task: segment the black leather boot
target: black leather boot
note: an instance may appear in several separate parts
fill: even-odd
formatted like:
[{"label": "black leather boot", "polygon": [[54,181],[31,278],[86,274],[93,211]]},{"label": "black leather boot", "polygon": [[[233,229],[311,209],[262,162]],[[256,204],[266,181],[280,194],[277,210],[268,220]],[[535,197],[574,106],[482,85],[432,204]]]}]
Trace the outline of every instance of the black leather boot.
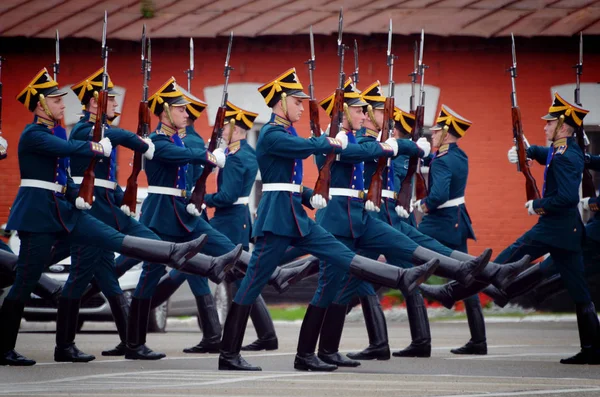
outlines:
[{"label": "black leather boot", "polygon": [[126,352],[127,321],[129,314],[129,303],[123,294],[119,294],[108,298],[107,299],[111,308],[111,310],[120,339],[120,343],[114,348],[100,352],[104,356],[124,356]]},{"label": "black leather boot", "polygon": [[269,312],[263,297],[260,294],[252,306],[250,313],[250,317],[257,333],[258,339],[248,345],[242,347],[241,350],[246,351],[259,351],[264,350],[269,351],[278,349],[278,340],[272,319]]},{"label": "black leather boot", "polygon": [[52,302],[57,308],[59,303],[59,299],[62,293],[62,284],[54,279],[43,273],[37,283],[34,289],[34,293],[42,298],[46,299]]},{"label": "black leather boot", "polygon": [[464,261],[445,256],[425,248],[419,246],[413,253],[413,262],[418,265],[436,258],[439,260],[439,265],[434,273],[439,276],[455,280],[465,286],[468,286],[475,281],[475,277],[487,266],[492,254],[492,249],[485,249],[481,255],[477,257],[470,257]]},{"label": "black leather boot", "polygon": [[273,286],[280,294],[288,290],[293,285],[313,275],[319,274],[319,259],[313,256],[307,258],[300,259],[278,267],[274,271],[269,280],[269,285]]},{"label": "black leather boot", "polygon": [[[542,281],[532,287],[533,292],[532,299],[536,303],[540,304],[549,298],[560,292],[565,290],[565,285],[560,274],[555,274],[546,278]],[[586,280],[587,280],[589,284],[593,282],[594,276],[586,276]]]},{"label": "black leather boot", "polygon": [[487,287],[482,290],[482,292],[489,296],[489,297],[493,299],[495,304],[501,307],[505,307],[509,302],[509,298],[508,297],[504,292],[498,289],[494,286],[492,285],[488,285]]},{"label": "black leather boot", "polygon": [[27,358],[14,350],[24,308],[24,303],[20,301],[5,299],[0,310],[0,321],[2,325],[0,328],[0,365],[19,366],[31,366],[37,362]]},{"label": "black leather boot", "polygon": [[196,255],[188,260],[185,264],[176,269],[186,273],[201,275],[208,278],[212,281],[217,284],[221,283],[225,278],[228,271],[235,266],[241,255],[245,252],[242,245],[238,244],[232,251],[217,257],[213,257],[200,254]]},{"label": "black leather boot", "polygon": [[127,326],[127,342],[125,358],[135,360],[158,360],[167,356],[165,354],[155,352],[146,346],[146,336],[151,303],[151,299],[141,299],[133,297],[131,301],[130,310]]},{"label": "black leather boot", "polygon": [[360,300],[369,340],[369,346],[361,352],[346,354],[350,359],[359,360],[390,360],[390,351],[388,337],[386,320],[379,298],[375,295],[368,295],[370,296],[361,297]]},{"label": "black leather boot", "polygon": [[[302,280],[318,273],[319,271],[319,259],[313,256],[307,256],[309,257],[296,260],[276,267],[274,271],[271,275],[268,282],[275,290],[281,294],[289,289],[290,286],[296,284]],[[236,264],[236,268],[242,276],[246,273],[252,255],[244,251],[240,257]]]},{"label": "black leather boot", "polygon": [[124,255],[154,263],[160,263],[187,273],[206,276],[206,268],[204,266],[199,269],[194,266],[184,266],[187,262],[199,252],[207,240],[207,235],[202,235],[193,241],[182,243],[175,243],[157,240],[143,238],[126,235],[123,240],[122,245],[119,252]]},{"label": "black leather boot", "polygon": [[251,307],[251,305],[241,305],[233,302],[230,309],[225,323],[219,359],[219,370],[252,371],[262,371],[262,368],[250,365],[240,354],[241,347],[243,340]]},{"label": "black leather boot", "polygon": [[[531,259],[529,255],[526,255],[518,261],[502,264],[493,262],[489,262],[475,278],[479,281],[485,284],[493,284],[497,288],[503,290],[505,289],[507,284],[511,282],[512,279],[529,266]],[[459,251],[453,251],[450,257],[460,260],[468,260],[474,258],[473,256]]]},{"label": "black leather boot", "polygon": [[451,352],[455,354],[472,355],[487,355],[487,347],[485,325],[484,318],[480,302],[478,296],[472,296],[472,297],[465,299],[464,302],[471,338],[464,346],[455,349],[451,349]]},{"label": "black leather boot", "polygon": [[198,312],[202,329],[202,340],[196,345],[190,348],[186,348],[182,351],[185,353],[220,353],[221,328],[214,300],[211,294],[201,296],[196,296],[195,299],[197,304]]},{"label": "black leather boot", "polygon": [[423,284],[418,287],[424,297],[428,299],[437,301],[442,304],[445,308],[451,309],[454,305],[456,301],[453,297],[453,290],[460,287],[460,283],[453,281],[443,285],[433,285]]},{"label": "black leather boot", "polygon": [[94,360],[95,356],[84,353],[78,349],[74,342],[77,330],[80,299],[72,299],[61,297],[59,303],[57,314],[56,337],[56,345],[54,353],[54,360],[57,362],[88,362]]},{"label": "black leather boot", "polygon": [[323,323],[327,309],[318,307],[309,303],[300,331],[297,350],[294,362],[294,368],[298,370],[309,371],[314,371],[329,372],[338,369],[337,365],[328,364],[324,362],[315,355],[315,351],[317,342]]},{"label": "black leather boot", "polygon": [[560,360],[560,364],[574,364],[581,365],[583,364],[600,365],[600,325],[594,304],[591,302],[587,304],[576,304],[576,314],[581,347],[581,351],[572,357]]},{"label": "black leather boot", "polygon": [[405,296],[412,293],[418,286],[429,278],[435,271],[439,263],[439,259],[433,259],[421,266],[405,269],[379,262],[356,254],[350,265],[350,273],[355,276],[366,281],[376,284],[380,284],[390,288],[399,289]]},{"label": "black leather boot", "polygon": [[325,317],[323,321],[324,326],[321,329],[317,357],[326,363],[336,365],[339,367],[356,367],[362,364],[358,361],[349,359],[344,355],[339,352],[339,346],[343,330],[346,315],[347,305],[330,304],[327,309]]},{"label": "black leather boot", "polygon": [[184,278],[175,279],[171,278],[170,273],[168,273],[162,277],[157,286],[151,300],[151,310],[159,306],[168,300],[179,288],[183,284],[185,280]]},{"label": "black leather boot", "polygon": [[405,297],[411,337],[411,344],[404,349],[391,354],[396,357],[418,357],[425,358],[431,356],[431,335],[428,317],[423,297],[420,293],[416,292]]}]

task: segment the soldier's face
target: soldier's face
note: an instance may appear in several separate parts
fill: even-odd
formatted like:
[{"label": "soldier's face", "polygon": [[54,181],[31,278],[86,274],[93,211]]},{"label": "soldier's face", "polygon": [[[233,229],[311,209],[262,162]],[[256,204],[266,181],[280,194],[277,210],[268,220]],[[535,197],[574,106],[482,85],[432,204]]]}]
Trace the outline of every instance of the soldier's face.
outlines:
[{"label": "soldier's face", "polygon": [[431,131],[432,135],[432,146],[437,147],[439,148],[443,143],[442,141],[441,143],[443,129],[439,129],[441,130],[433,130]]},{"label": "soldier's face", "polygon": [[380,109],[375,109],[373,112],[378,125],[383,127],[384,121],[384,110]]},{"label": "soldier's face", "polygon": [[185,106],[174,106],[170,108],[171,114],[171,115],[176,128],[178,129],[185,128],[187,124],[188,116]]},{"label": "soldier's face", "polygon": [[115,117],[115,113],[118,106],[118,104],[115,97],[114,96],[110,96],[108,97],[107,108],[107,117],[110,119]]},{"label": "soldier's face", "polygon": [[287,97],[286,100],[287,104],[288,116],[289,120],[293,123],[298,121],[301,117],[304,110],[303,105],[303,100],[298,98],[292,97]]},{"label": "soldier's face", "polygon": [[353,128],[356,130],[360,129],[363,125],[366,118],[362,107],[349,107],[348,111],[349,110],[351,126]]},{"label": "soldier's face", "polygon": [[64,116],[64,111],[65,107],[62,95],[61,97],[54,97],[46,98],[46,103],[50,112],[55,120],[61,120]]}]

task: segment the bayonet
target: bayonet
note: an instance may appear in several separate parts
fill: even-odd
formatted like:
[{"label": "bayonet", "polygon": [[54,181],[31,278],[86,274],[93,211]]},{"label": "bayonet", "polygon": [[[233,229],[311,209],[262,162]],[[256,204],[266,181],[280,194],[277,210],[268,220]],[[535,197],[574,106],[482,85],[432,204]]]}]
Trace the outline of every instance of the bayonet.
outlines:
[{"label": "bayonet", "polygon": [[309,60],[305,62],[308,66],[309,74],[309,89],[308,87],[309,92],[310,100],[315,100],[314,93],[313,72],[316,68],[316,60],[314,48],[314,37],[312,28],[312,24],[309,29],[310,47],[311,54]]},{"label": "bayonet", "polygon": [[420,97],[419,102],[420,106],[424,106],[425,104],[424,78],[425,69],[429,67],[424,64],[423,60],[424,46],[424,28],[421,32],[421,37],[419,51],[419,56],[418,65],[420,80],[420,94],[419,92]]},{"label": "bayonet", "polygon": [[582,106],[580,95],[580,78],[582,74],[583,70],[583,37],[582,32],[580,32],[579,53],[579,62],[574,66],[573,66],[576,70],[576,78],[575,99],[574,97],[575,102],[578,106]]},{"label": "bayonet", "polygon": [[189,47],[190,64],[189,69],[184,72],[187,74],[188,90],[191,94],[191,81],[193,80],[194,76],[194,45],[193,38],[190,38]]},{"label": "bayonet", "polygon": [[338,31],[337,47],[338,53],[338,57],[340,57],[340,82],[339,86],[343,89],[345,81],[345,75],[343,69],[344,55],[346,48],[342,41],[343,33],[343,8],[340,8],[339,16]]},{"label": "bayonet", "polygon": [[224,73],[225,81],[223,90],[223,94],[221,103],[221,107],[226,107],[226,103],[228,98],[228,84],[231,70],[235,70],[229,65],[232,47],[233,39],[233,31],[231,31],[230,36],[227,53],[224,68]]},{"label": "bayonet", "polygon": [[413,53],[414,57],[414,61],[413,72],[408,75],[411,77],[411,93],[409,105],[410,107],[410,112],[414,114],[415,113],[416,105],[415,99],[416,89],[417,78],[419,73],[418,72],[418,44],[415,40]]},{"label": "bayonet", "polygon": [[60,62],[60,45],[59,32],[57,28],[55,36],[55,62],[53,65],[53,69],[54,79],[56,82],[59,74]]},{"label": "bayonet", "polygon": [[151,79],[151,67],[152,63],[151,58],[151,40],[149,37],[147,40],[147,80],[150,81]]},{"label": "bayonet", "polygon": [[107,11],[105,11],[104,16],[103,28],[102,37],[102,50],[101,56],[104,62],[102,79],[103,83],[103,90],[107,90],[108,86],[107,61],[108,63],[108,50],[106,37],[107,33]]},{"label": "bayonet", "polygon": [[359,83],[359,72],[358,49],[358,45],[356,40],[354,40],[354,64],[355,66],[353,75],[352,79],[355,85]]},{"label": "bayonet", "polygon": [[[392,39],[393,31],[392,20],[390,17],[389,26],[388,37],[387,60],[387,65],[389,69],[389,78],[388,93],[388,97],[394,98],[394,92],[395,84],[393,80],[393,71],[394,61],[396,57],[392,52]],[[393,127],[392,130],[393,132]]]},{"label": "bayonet", "polygon": [[512,89],[511,98],[512,107],[518,107],[517,100],[516,88],[517,66],[516,49],[514,36],[511,32],[512,44],[512,66],[507,70],[510,72],[511,76]]}]

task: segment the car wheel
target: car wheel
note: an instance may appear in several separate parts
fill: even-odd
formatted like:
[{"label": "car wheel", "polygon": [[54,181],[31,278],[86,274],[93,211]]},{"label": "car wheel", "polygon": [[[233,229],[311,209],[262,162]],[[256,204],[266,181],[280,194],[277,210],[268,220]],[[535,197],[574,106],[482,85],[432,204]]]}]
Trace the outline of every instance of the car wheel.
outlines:
[{"label": "car wheel", "polygon": [[166,332],[167,321],[168,313],[168,300],[150,311],[148,326],[148,331],[162,333]]}]

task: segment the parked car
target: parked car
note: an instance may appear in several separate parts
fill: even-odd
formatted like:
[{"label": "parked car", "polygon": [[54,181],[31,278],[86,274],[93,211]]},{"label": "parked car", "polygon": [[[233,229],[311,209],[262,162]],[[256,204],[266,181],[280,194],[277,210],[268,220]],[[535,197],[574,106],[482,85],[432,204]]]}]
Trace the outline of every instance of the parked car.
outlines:
[{"label": "parked car", "polygon": [[[191,291],[186,281],[167,301],[151,311],[148,328],[150,332],[166,332],[167,317],[197,316],[197,308],[194,296]],[[103,294],[99,293],[82,304],[80,309],[78,329],[80,329],[86,321],[113,321],[109,303]],[[32,292],[31,299],[26,304],[23,317],[28,321],[56,321],[57,308],[54,303],[47,299],[43,299]],[[130,300],[135,289],[142,271],[142,263],[140,262],[119,278],[119,284],[126,297]],[[214,294],[221,321],[225,320],[231,299],[231,291],[229,287],[224,285],[218,287],[210,281],[210,287]],[[50,277],[64,284],[68,277],[72,259],[69,257],[56,264],[51,265],[45,272]],[[8,245],[17,255],[20,247],[20,241],[16,231],[12,231]],[[143,201],[147,196],[147,188],[138,188],[137,219]],[[5,287],[4,291],[0,290],[0,304],[10,289]]]}]

